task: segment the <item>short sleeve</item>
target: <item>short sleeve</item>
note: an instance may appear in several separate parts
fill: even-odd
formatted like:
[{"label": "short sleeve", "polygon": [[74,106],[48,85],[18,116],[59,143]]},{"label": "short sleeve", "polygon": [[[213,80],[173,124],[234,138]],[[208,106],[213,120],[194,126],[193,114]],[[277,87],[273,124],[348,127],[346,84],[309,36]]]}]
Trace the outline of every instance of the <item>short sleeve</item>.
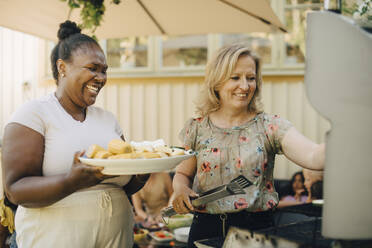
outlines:
[{"label": "short sleeve", "polygon": [[115,118],[113,114],[112,117],[114,121],[115,125],[114,123],[115,127],[115,133],[116,133],[120,136],[124,135],[123,134],[122,128],[121,128],[119,123],[116,117]]},{"label": "short sleeve", "polygon": [[282,140],[287,132],[293,125],[287,120],[282,118],[277,115],[267,115],[267,113],[264,117],[264,126],[266,134],[269,140],[274,152],[277,154],[283,154],[282,147],[281,142],[282,144]]},{"label": "short sleeve", "polygon": [[179,135],[179,138],[183,145],[186,150],[193,149],[191,150],[195,150],[195,146],[197,134],[197,128],[198,122],[196,121],[197,120],[192,118],[188,120],[187,120],[184,126]]},{"label": "short sleeve", "polygon": [[23,105],[18,109],[14,112],[8,123],[17,123],[32,129],[37,132],[44,136],[45,134],[46,127],[44,118],[47,117],[43,113],[43,109],[41,104],[39,101],[33,100]]}]

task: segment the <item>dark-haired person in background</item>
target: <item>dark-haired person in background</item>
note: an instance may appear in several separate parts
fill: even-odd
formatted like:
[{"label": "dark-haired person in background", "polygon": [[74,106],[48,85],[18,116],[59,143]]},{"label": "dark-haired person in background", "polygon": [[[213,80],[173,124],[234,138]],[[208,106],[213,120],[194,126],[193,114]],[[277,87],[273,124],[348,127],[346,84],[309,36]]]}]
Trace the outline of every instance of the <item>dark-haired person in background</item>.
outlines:
[{"label": "dark-haired person in background", "polygon": [[15,225],[17,232],[17,243],[19,247],[133,247],[133,216],[132,209],[126,194],[136,192],[146,181],[149,175],[110,177],[103,175],[101,167],[93,167],[80,163],[78,157],[84,154],[83,149],[87,149],[92,144],[106,146],[111,139],[123,137],[122,131],[115,117],[109,112],[93,106],[100,91],[105,84],[107,67],[105,55],[96,41],[90,37],[81,33],[75,23],[68,21],[61,24],[58,33],[59,42],[52,51],[51,62],[54,77],[57,83],[56,92],[40,99],[31,101],[25,104],[15,112],[6,127],[3,140],[2,161],[5,192],[10,201],[19,205],[15,218]]},{"label": "dark-haired person in background", "polygon": [[290,190],[289,195],[282,197],[278,205],[278,208],[288,206],[296,205],[305,203],[307,199],[307,195],[305,193],[306,191],[304,186],[304,182],[305,180],[302,171],[299,171],[294,174],[291,179],[290,184]]},{"label": "dark-haired person in background", "polygon": [[[323,180],[323,172],[309,170],[305,169],[304,171],[303,169],[304,179],[305,177],[304,185],[308,193],[308,197],[306,201],[308,203],[312,202],[312,200],[317,199],[322,199],[320,198],[315,198],[312,194],[313,191],[312,186],[316,183],[320,181],[322,182]],[[322,196],[322,192],[319,192],[319,186],[314,186],[317,187],[314,192],[318,195],[315,197],[319,197],[320,193]],[[321,190],[322,188],[322,183],[320,188]]]},{"label": "dark-haired person in background", "polygon": [[311,185],[311,198],[312,200],[323,199],[323,181],[317,181]]}]

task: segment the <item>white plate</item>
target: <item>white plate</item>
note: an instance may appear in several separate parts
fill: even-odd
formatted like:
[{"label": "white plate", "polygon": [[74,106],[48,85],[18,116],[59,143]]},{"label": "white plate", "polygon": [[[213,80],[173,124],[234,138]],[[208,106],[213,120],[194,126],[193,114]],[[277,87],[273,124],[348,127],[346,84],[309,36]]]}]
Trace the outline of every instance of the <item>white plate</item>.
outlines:
[{"label": "white plate", "polygon": [[[174,238],[173,234],[167,231],[161,230],[162,231],[150,232],[149,234],[152,238],[160,242],[170,241],[174,239]],[[162,236],[158,236],[159,233]]]},{"label": "white plate", "polygon": [[188,154],[184,155],[180,155],[171,157],[162,158],[144,159],[91,159],[84,157],[79,158],[82,163],[95,166],[100,166],[104,167],[102,173],[108,175],[129,175],[150,173],[159,172],[170,170],[176,167],[180,162],[193,156],[193,154]]},{"label": "white plate", "polygon": [[314,200],[313,199],[312,204],[318,206],[322,206],[324,204],[324,200],[322,199],[317,199],[319,200]]}]

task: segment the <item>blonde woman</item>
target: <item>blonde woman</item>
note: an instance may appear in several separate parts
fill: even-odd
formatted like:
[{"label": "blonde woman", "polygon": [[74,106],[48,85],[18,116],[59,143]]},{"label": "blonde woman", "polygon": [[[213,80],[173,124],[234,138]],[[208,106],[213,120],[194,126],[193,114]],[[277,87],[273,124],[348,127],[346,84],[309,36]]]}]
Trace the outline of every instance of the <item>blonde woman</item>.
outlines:
[{"label": "blonde woman", "polygon": [[[290,122],[276,115],[270,115],[263,112],[261,101],[262,80],[261,73],[261,64],[259,58],[245,46],[240,44],[236,44],[221,48],[207,65],[205,82],[197,107],[199,118],[188,120],[180,134],[185,147],[197,151],[197,156],[179,164],[173,182],[175,197],[173,204],[174,209],[179,213],[186,213],[192,211],[196,211],[189,236],[188,247],[194,247],[194,241],[218,236],[223,237],[231,225],[253,230],[270,227],[272,223],[272,211],[277,205],[279,201],[278,196],[273,186],[273,174],[275,154],[283,154],[289,159],[302,167],[314,170],[322,170],[324,162],[324,145],[318,145],[303,136],[292,126]],[[245,189],[245,194],[231,196],[209,203],[202,209],[196,209],[191,205],[190,198],[208,190],[227,183],[242,174],[254,184]]]}]

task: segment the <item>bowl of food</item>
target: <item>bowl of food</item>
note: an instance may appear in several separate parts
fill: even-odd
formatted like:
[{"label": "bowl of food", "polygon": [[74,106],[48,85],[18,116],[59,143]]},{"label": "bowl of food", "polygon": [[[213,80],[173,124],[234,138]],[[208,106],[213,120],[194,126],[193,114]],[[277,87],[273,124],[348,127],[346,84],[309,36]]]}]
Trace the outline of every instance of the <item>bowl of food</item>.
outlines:
[{"label": "bowl of food", "polygon": [[183,228],[178,228],[174,230],[174,235],[176,240],[180,242],[187,243],[190,230],[190,227],[181,227]]},{"label": "bowl of food", "polygon": [[138,242],[146,238],[146,237],[149,232],[148,230],[139,228],[134,228],[134,242]]},{"label": "bowl of food", "polygon": [[187,227],[191,226],[193,218],[193,214],[177,214],[170,217],[164,217],[164,221],[166,226],[170,229],[174,229],[182,227]]}]

